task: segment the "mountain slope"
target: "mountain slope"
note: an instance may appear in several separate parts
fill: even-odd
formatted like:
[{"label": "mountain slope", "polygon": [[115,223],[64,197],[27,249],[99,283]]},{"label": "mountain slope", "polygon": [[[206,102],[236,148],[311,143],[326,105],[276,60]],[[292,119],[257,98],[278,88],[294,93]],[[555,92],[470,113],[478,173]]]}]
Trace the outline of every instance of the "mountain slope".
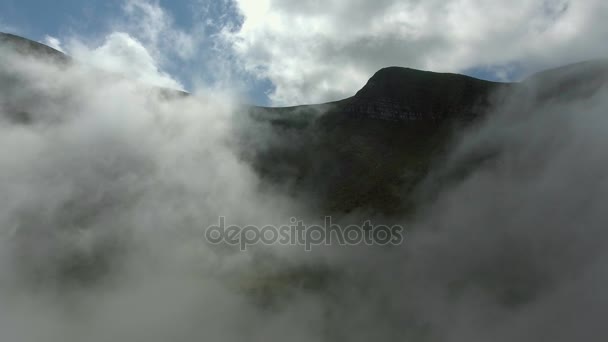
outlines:
[{"label": "mountain slope", "polygon": [[43,58],[65,63],[71,61],[70,57],[59,51],[46,45],[21,37],[16,35],[0,32],[0,46],[11,48],[22,54]]}]

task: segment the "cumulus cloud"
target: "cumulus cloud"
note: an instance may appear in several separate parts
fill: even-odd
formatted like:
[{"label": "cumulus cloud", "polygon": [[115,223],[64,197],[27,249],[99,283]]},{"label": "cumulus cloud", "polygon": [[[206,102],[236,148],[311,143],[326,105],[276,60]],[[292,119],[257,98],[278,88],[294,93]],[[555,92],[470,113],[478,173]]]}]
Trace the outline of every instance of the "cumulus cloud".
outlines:
[{"label": "cumulus cloud", "polygon": [[167,73],[161,70],[157,62],[140,42],[128,34],[123,32],[115,32],[108,35],[102,45],[97,47],[91,47],[82,42],[77,40],[73,40],[68,43],[66,47],[67,52],[81,62],[103,70],[123,75],[132,79],[141,81],[151,85],[182,90],[184,88],[182,84]]},{"label": "cumulus cloud", "polygon": [[239,31],[226,33],[224,38],[231,43],[244,68],[261,78],[268,78],[276,87],[269,96],[275,105],[298,104],[339,99],[353,94],[374,72],[383,67],[394,65],[441,71],[458,72],[471,68],[483,66],[496,67],[515,64],[525,73],[545,67],[606,55],[608,51],[602,42],[608,31],[606,25],[598,25],[608,13],[608,6],[601,0],[574,2],[562,0],[533,1],[527,0],[499,3],[472,0],[456,1],[346,1],[342,0],[301,2],[285,0],[236,0],[245,20]]},{"label": "cumulus cloud", "polygon": [[115,18],[108,18],[109,32],[100,32],[99,37],[76,35],[70,35],[62,37],[56,37],[46,36],[42,42],[76,58],[79,62],[154,85],[182,90],[185,88],[181,80],[170,74],[166,70],[179,68],[179,64],[191,61],[197,57],[199,48],[204,36],[203,24],[195,24],[186,31],[178,27],[173,18],[157,1],[147,0],[125,0],[119,9],[119,15]]}]

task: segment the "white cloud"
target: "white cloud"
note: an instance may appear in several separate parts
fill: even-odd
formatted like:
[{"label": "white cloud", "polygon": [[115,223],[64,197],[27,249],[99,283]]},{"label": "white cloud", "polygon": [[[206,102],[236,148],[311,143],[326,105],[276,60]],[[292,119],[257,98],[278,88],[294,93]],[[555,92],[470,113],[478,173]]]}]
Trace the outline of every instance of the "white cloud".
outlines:
[{"label": "white cloud", "polygon": [[164,10],[157,1],[149,0],[124,0],[122,8],[122,15],[111,24],[112,30],[102,35],[101,44],[96,44],[99,40],[92,37],[81,36],[59,37],[46,36],[43,42],[52,47],[68,54],[83,62],[100,69],[124,75],[135,80],[158,86],[183,90],[185,86],[175,77],[165,71],[181,62],[193,59],[196,55],[200,35],[196,34],[198,28],[193,28],[190,33],[177,28],[171,15]]},{"label": "white cloud", "polygon": [[348,1],[344,0],[312,1],[279,0],[236,0],[246,21],[238,32],[225,32],[224,38],[231,43],[244,68],[261,78],[267,78],[277,87],[270,95],[272,102],[281,105],[331,100],[352,95],[378,69],[391,65],[406,66],[431,70],[459,72],[474,67],[517,63],[526,71],[606,55],[608,50],[604,41],[608,33],[608,25],[601,25],[608,13],[608,6],[601,0],[570,2],[564,0],[492,2],[478,0],[422,1],[377,0],[372,2],[365,0]]},{"label": "white cloud", "polygon": [[202,36],[197,34],[195,29],[191,32],[186,32],[176,27],[174,20],[156,1],[142,0],[126,0],[123,6],[123,10],[127,17],[126,22],[119,25],[120,30],[126,30],[133,33],[153,54],[160,58],[166,57],[167,53],[174,53],[181,59],[187,60],[195,57],[197,49],[198,39]]},{"label": "white cloud", "polygon": [[162,87],[178,89],[183,89],[183,85],[168,74],[162,71],[155,60],[141,43],[126,33],[116,32],[108,35],[102,45],[97,47],[90,47],[81,42],[76,40],[70,41],[67,47],[67,52],[77,59],[88,64],[106,71],[122,74],[132,79],[141,81],[145,83]]},{"label": "white cloud", "polygon": [[46,35],[43,41],[43,43],[55,49],[64,53],[65,53],[61,45],[61,41],[57,38],[52,36]]}]

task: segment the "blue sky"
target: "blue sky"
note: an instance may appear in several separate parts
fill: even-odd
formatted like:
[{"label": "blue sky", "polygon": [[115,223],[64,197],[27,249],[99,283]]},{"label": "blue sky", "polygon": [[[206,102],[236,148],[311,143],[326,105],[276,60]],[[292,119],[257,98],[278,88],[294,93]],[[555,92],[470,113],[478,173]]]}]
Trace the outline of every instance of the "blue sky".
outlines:
[{"label": "blue sky", "polygon": [[[3,0],[0,4],[0,22],[5,30],[43,43],[45,36],[60,37],[69,37],[76,36],[82,39],[99,40],[114,28],[115,23],[127,20],[123,7],[125,0],[63,0],[51,1],[29,0]],[[227,23],[237,24],[242,21],[236,8],[213,0],[194,1],[180,0],[161,0],[155,1],[173,20],[174,28],[189,30],[196,24],[212,19],[215,23],[206,25],[203,40],[208,40],[208,36],[213,35]],[[212,46],[203,41],[199,45],[196,57],[190,60],[164,64],[163,69],[176,78],[190,91],[196,83],[202,81],[212,85],[218,81],[213,71],[206,65],[205,60],[215,53]],[[272,83],[266,79],[259,79],[246,74],[241,74],[239,80],[246,85],[246,101],[262,105],[270,105],[266,93],[272,89]]]},{"label": "blue sky", "polygon": [[82,32],[86,34],[93,34],[107,28],[108,18],[120,13],[117,9],[120,5],[119,0],[96,1],[92,0],[69,0],[47,1],[25,0],[3,0],[0,4],[1,18],[5,24],[15,28],[21,33],[31,38],[41,38],[47,35],[57,36],[72,31]]},{"label": "blue sky", "polygon": [[[326,0],[322,2],[293,0],[61,0],[54,1],[29,0],[1,0],[0,5],[0,29],[42,42],[50,36],[58,39],[70,54],[78,53],[87,58],[92,56],[105,65],[115,60],[132,61],[134,55],[146,57],[145,50],[153,57],[155,65],[141,68],[142,72],[159,71],[151,78],[160,79],[168,75],[188,91],[208,87],[235,89],[245,101],[265,105],[292,105],[336,100],[354,94],[378,69],[388,66],[401,66],[443,72],[457,72],[488,80],[517,80],[529,74],[546,68],[608,55],[605,39],[608,28],[604,24],[608,9],[603,0],[572,1],[568,0],[514,0],[510,2],[490,2],[482,0],[448,0],[437,2],[422,2],[407,0]],[[135,46],[126,56],[110,55]],[[121,43],[114,33],[124,33]],[[135,10],[126,10],[128,4],[135,5]],[[83,44],[92,52],[84,54]]]}]

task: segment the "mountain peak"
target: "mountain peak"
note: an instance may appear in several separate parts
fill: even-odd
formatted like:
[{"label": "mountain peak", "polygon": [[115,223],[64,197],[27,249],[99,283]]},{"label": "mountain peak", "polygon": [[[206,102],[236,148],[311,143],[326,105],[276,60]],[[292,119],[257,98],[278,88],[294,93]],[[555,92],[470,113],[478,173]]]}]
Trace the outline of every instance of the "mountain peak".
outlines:
[{"label": "mountain peak", "polygon": [[477,106],[485,103],[491,91],[498,87],[501,83],[486,81],[459,74],[439,73],[394,66],[381,69],[372,76],[367,83],[350,101],[349,112],[355,115],[362,115],[391,120],[415,120],[426,119],[437,120],[454,115],[466,115],[474,114]]}]

